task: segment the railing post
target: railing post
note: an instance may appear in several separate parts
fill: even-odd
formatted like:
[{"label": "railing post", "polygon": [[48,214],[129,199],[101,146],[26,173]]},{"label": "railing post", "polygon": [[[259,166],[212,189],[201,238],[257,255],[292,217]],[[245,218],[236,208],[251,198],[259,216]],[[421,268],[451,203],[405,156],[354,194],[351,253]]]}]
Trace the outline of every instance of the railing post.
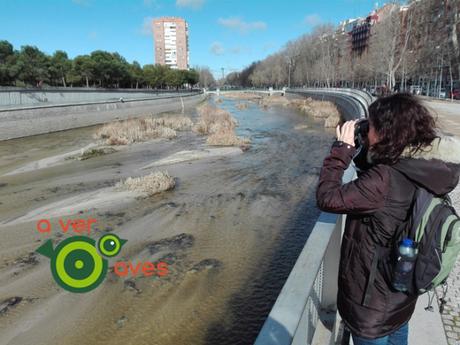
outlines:
[{"label": "railing post", "polygon": [[321,309],[329,311],[336,311],[336,303],[338,288],[338,274],[340,255],[340,251],[342,231],[345,216],[341,215],[337,217],[337,222],[326,251],[323,263],[324,272],[322,290]]},{"label": "railing post", "polygon": [[[321,308],[324,310],[337,311],[336,303],[338,288],[338,274],[340,258],[341,239],[342,237],[345,225],[346,215],[339,215],[332,235],[325,254],[323,264],[324,272],[322,297],[321,304]],[[356,171],[352,163],[346,170],[343,175],[342,182],[346,183],[356,178]]]}]

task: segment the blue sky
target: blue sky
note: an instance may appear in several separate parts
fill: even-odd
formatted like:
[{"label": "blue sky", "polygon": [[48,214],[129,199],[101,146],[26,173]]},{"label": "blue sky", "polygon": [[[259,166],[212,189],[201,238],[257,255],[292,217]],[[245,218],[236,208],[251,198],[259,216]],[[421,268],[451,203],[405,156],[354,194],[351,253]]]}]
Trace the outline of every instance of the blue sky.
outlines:
[{"label": "blue sky", "polygon": [[66,51],[72,57],[99,49],[118,52],[130,62],[136,59],[141,65],[153,63],[153,41],[150,29],[150,22],[152,18],[163,16],[180,16],[187,20],[189,27],[190,61],[191,66],[209,66],[216,76],[220,76],[222,66],[226,73],[241,69],[252,62],[263,58],[279,49],[288,41],[310,31],[316,23],[337,23],[344,19],[367,15],[375,6],[375,0],[324,0],[320,1],[300,0],[119,0],[0,0],[0,40],[5,39],[10,41],[17,50],[23,45],[34,45],[49,54],[59,49]]}]

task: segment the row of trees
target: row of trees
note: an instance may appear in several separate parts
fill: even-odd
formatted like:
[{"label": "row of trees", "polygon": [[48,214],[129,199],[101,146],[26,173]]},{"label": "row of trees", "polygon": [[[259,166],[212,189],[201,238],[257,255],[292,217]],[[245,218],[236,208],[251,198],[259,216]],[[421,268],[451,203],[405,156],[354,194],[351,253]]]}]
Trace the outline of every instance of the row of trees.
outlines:
[{"label": "row of trees", "polygon": [[76,86],[118,88],[179,88],[186,85],[190,87],[197,85],[204,87],[210,86],[215,82],[208,68],[199,68],[187,70],[177,70],[161,65],[153,65],[149,64],[142,66],[137,62],[129,63],[120,54],[97,50],[88,55],[80,55],[71,60],[66,52],[59,50],[50,56],[33,46],[23,46],[19,51],[14,49],[12,44],[7,41],[0,41],[0,86],[37,86],[46,85],[67,87],[68,86]]},{"label": "row of trees", "polygon": [[453,87],[454,81],[460,77],[460,2],[456,0],[447,0],[443,2],[436,0],[413,0],[403,7],[396,3],[387,4],[377,12],[378,20],[371,26],[370,36],[366,42],[364,50],[352,50],[351,35],[344,27],[336,27],[329,24],[317,26],[312,32],[286,44],[284,48],[263,60],[252,64],[241,72],[228,75],[226,80],[230,85],[263,87],[270,86],[334,86],[365,87],[385,85],[390,89],[407,87],[412,84],[425,85],[429,88]]}]

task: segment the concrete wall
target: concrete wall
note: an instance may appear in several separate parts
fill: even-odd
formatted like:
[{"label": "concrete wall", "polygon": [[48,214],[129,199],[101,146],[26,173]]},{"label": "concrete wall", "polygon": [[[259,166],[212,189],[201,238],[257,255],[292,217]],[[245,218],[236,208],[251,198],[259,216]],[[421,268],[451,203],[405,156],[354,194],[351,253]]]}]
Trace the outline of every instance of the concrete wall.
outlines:
[{"label": "concrete wall", "polygon": [[373,98],[358,90],[344,89],[292,89],[285,91],[289,94],[294,94],[312,98],[318,100],[331,101],[336,105],[341,115],[345,121],[368,117],[368,107],[373,102]]},{"label": "concrete wall", "polygon": [[[136,90],[130,89],[120,89],[116,90],[104,89],[70,88],[65,88],[47,89],[43,90],[35,89],[0,88],[0,108],[35,105],[63,104],[82,103],[117,100],[121,98],[125,100],[151,98],[177,95],[177,92],[172,92],[143,89]],[[180,92],[186,94],[187,92],[182,91]]]},{"label": "concrete wall", "polygon": [[26,107],[0,110],[0,140],[4,140],[21,137],[46,133],[104,123],[119,119],[157,114],[164,112],[175,111],[181,111],[183,105],[185,109],[195,107],[200,101],[204,100],[206,96],[202,94],[187,94],[189,95],[143,100],[135,100],[124,102],[117,101],[68,105],[61,105],[34,107]]}]

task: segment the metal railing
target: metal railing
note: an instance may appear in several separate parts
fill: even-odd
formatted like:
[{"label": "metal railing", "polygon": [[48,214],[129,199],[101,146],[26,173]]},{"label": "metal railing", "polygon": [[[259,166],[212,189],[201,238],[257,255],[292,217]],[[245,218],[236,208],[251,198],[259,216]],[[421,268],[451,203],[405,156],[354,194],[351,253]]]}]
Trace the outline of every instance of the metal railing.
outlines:
[{"label": "metal railing", "polygon": [[[315,345],[336,344],[342,337],[340,324],[337,314],[336,302],[338,269],[340,254],[341,239],[346,216],[322,212],[312,231],[275,303],[256,340],[255,345]],[[362,91],[347,89],[290,89],[288,93],[331,100],[342,110],[342,115],[347,119],[367,117],[367,108],[374,99]],[[345,172],[342,183],[346,183],[352,180],[356,175],[353,163]]]}]

